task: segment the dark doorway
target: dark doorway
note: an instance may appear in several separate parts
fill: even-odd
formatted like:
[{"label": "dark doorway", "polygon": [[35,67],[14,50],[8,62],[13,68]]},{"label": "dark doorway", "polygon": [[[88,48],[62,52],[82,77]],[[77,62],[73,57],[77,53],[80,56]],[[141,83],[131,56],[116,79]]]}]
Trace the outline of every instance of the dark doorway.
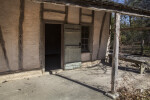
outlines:
[{"label": "dark doorway", "polygon": [[56,69],[60,69],[61,67],[61,25],[59,24],[45,24],[45,71],[48,71]]}]

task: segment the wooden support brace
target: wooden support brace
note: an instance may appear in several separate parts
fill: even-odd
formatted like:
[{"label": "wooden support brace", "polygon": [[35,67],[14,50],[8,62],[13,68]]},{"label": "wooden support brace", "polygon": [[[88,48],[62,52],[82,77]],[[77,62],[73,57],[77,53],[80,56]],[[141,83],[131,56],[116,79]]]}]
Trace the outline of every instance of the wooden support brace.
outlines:
[{"label": "wooden support brace", "polygon": [[120,14],[118,13],[116,13],[116,27],[114,36],[114,40],[113,55],[112,68],[111,83],[111,93],[115,94],[117,92],[116,89],[117,76],[118,72],[118,63],[119,59],[118,61],[119,51],[119,42],[120,28]]}]

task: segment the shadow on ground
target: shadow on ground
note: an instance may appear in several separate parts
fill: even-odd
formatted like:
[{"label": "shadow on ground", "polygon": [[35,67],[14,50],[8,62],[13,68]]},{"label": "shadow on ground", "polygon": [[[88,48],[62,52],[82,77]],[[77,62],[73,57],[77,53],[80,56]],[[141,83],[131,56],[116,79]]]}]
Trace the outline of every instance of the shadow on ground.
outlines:
[{"label": "shadow on ground", "polygon": [[100,92],[104,94],[107,93],[105,91],[101,90],[86,84],[72,79],[62,75],[57,74],[55,75],[64,79],[66,79],[73,82],[88,88],[98,92]]}]

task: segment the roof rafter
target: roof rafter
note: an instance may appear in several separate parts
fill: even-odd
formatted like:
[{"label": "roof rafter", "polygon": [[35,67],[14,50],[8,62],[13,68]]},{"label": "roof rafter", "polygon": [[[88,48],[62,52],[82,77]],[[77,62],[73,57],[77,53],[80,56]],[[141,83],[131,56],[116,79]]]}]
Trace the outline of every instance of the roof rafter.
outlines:
[{"label": "roof rafter", "polygon": [[46,3],[50,2],[51,3],[61,4],[69,6],[75,6],[83,8],[87,8],[92,10],[101,11],[113,12],[118,13],[125,15],[135,16],[144,17],[150,18],[150,12],[149,10],[145,10],[137,8],[126,6],[122,4],[118,4],[113,2],[102,1],[98,0],[33,0],[31,1],[37,2],[41,2]]}]

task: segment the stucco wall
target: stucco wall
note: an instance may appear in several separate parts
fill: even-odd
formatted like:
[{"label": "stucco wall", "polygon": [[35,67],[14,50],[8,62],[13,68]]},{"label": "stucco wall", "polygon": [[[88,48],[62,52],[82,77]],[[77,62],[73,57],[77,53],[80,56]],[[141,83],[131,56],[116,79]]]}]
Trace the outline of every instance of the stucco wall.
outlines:
[{"label": "stucco wall", "polygon": [[75,7],[68,7],[68,17],[67,22],[71,24],[79,24],[79,8]]},{"label": "stucco wall", "polygon": [[92,10],[86,9],[87,8],[82,8],[82,14],[87,14],[92,15]]},{"label": "stucco wall", "polygon": [[45,3],[44,5],[44,9],[49,9],[57,11],[61,11],[65,12],[65,6],[64,5],[54,4],[56,5],[49,3]]},{"label": "stucco wall", "polygon": [[91,53],[83,53],[82,52],[81,57],[82,62],[86,62],[91,60]]},{"label": "stucco wall", "polygon": [[20,5],[19,0],[15,0],[15,3],[14,0],[0,0],[0,24],[2,28],[2,32],[1,36],[2,35],[1,39],[3,38],[4,42],[3,44],[2,41],[3,40],[0,40],[1,44],[0,42],[0,72],[8,71],[10,66],[10,70],[17,70],[18,68],[18,35],[19,15],[20,14],[19,7]]},{"label": "stucco wall", "polygon": [[[0,42],[3,42],[4,40],[4,43],[0,43],[0,72],[11,71],[15,71],[19,69],[20,69],[19,62],[19,51],[18,47],[19,31],[19,26],[20,8],[20,0],[0,0],[0,22],[2,33],[0,36],[3,36],[0,38]],[[39,43],[40,25],[40,4],[31,2],[31,0],[25,0],[24,12],[23,21],[23,44],[22,43],[23,51],[23,69],[29,69],[38,68],[40,67],[39,60]]]},{"label": "stucco wall", "polygon": [[39,47],[40,25],[40,4],[38,3],[34,3],[30,1],[32,0],[25,0],[24,18],[23,27],[23,68],[25,69],[29,69],[38,68],[40,67],[39,58]]},{"label": "stucco wall", "polygon": [[[48,3],[46,4],[44,4],[44,9],[43,16],[44,20],[48,20],[59,21],[64,21],[65,20],[65,6],[56,5]],[[63,13],[55,12],[53,11],[59,11],[64,12],[64,15]],[[52,10],[52,11],[48,11],[50,10]],[[47,11],[45,11],[46,9]]]},{"label": "stucco wall", "polygon": [[[109,37],[109,28],[110,14],[108,13],[106,13],[106,18],[104,18],[105,20],[104,25],[103,29],[104,28],[101,37],[102,35],[101,40],[101,44],[99,44],[100,32],[101,28],[102,28],[101,26],[103,21],[103,17],[105,13],[104,11],[98,12],[99,11],[95,11],[94,18],[94,25],[93,40],[93,49],[92,60],[103,59],[105,59],[106,52],[108,39]],[[98,51],[99,49],[99,53],[98,55]]]},{"label": "stucco wall", "polygon": [[84,23],[92,23],[92,10],[87,9],[83,8],[82,7],[81,14],[81,22]]},{"label": "stucco wall", "polygon": [[107,45],[110,35],[109,31],[110,25],[110,13],[107,13],[105,19],[103,30],[101,38],[101,42],[99,52],[99,59],[105,59],[107,49],[108,43]]},{"label": "stucco wall", "polygon": [[[0,25],[2,28],[2,34],[0,34],[1,38],[0,39],[0,72],[4,72],[9,70],[10,69],[12,71],[20,69],[18,65],[19,61],[18,54],[19,50],[18,49],[19,29],[19,25],[20,7],[20,0],[9,0],[0,0]],[[23,41],[22,39],[23,45],[22,43],[23,51],[23,68],[25,69],[29,69],[40,68],[39,52],[40,34],[41,30],[40,27],[40,4],[31,2],[31,0],[25,0],[23,23],[22,22],[23,28]],[[104,14],[104,12],[98,12],[96,11],[94,15],[94,27],[91,36],[93,39],[91,38],[90,44],[92,43],[90,50],[94,52],[86,53],[82,53],[81,56],[82,61],[90,61],[91,59],[91,53],[92,55],[92,60],[96,60],[97,58],[98,49],[99,45],[99,35],[102,21],[102,17]],[[80,24],[80,20],[83,23],[88,23],[92,25],[92,11],[87,9],[82,9],[82,14],[80,18],[80,8],[74,7],[68,7],[68,10],[67,23],[74,24]],[[65,10],[65,6],[62,5],[44,4],[44,9],[47,10],[53,10],[52,12],[48,11],[43,11],[43,16],[44,20],[46,20],[65,21],[66,14]],[[101,48],[100,49],[99,58],[103,59],[105,56],[107,43],[109,35],[109,14],[107,14],[104,29],[102,36]],[[65,13],[54,12],[55,10],[60,11]]]}]

